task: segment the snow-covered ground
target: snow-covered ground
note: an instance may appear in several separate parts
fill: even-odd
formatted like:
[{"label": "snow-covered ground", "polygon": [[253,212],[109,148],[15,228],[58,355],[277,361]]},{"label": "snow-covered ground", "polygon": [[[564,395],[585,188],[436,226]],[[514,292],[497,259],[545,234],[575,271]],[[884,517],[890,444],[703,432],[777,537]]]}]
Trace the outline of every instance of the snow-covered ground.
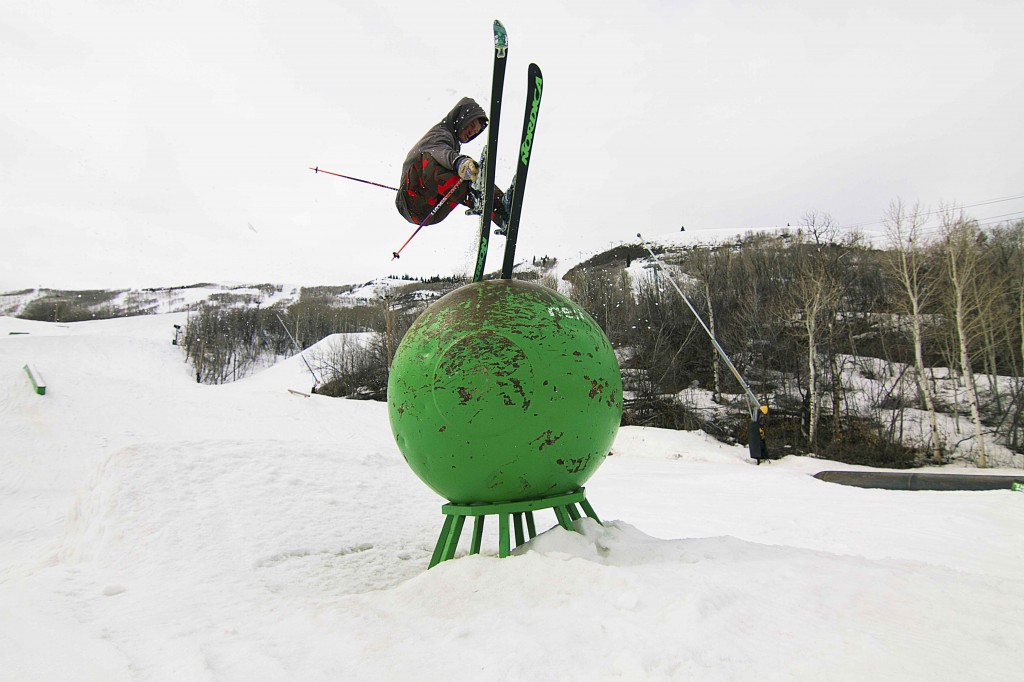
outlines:
[{"label": "snow-covered ground", "polygon": [[[483,551],[425,570],[442,521],[439,498],[410,473],[391,438],[385,405],[290,394],[308,389],[308,372],[298,356],[231,386],[197,386],[171,338],[184,313],[61,325],[0,318],[0,680],[542,680],[787,679],[1020,680],[1024,617],[1024,494],[1013,492],[903,492],[848,488],[818,481],[809,474],[845,466],[804,457],[754,467],[742,448],[725,446],[700,434],[625,427],[611,456],[588,484],[588,496],[606,525],[584,520],[575,534],[554,528],[503,560],[491,529]],[[36,396],[22,367],[33,363],[47,380],[47,395]]]}]

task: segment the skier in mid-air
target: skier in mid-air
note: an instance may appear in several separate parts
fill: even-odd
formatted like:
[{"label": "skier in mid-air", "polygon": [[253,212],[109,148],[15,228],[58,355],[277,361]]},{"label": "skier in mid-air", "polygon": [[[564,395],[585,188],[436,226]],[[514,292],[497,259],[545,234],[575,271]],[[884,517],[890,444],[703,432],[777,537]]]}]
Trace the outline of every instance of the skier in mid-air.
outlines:
[{"label": "skier in mid-air", "polygon": [[[487,126],[488,120],[484,111],[473,98],[463,97],[439,123],[430,128],[409,152],[403,164],[402,175],[396,198],[396,206],[400,214],[411,223],[420,225],[441,200],[458,184],[457,189],[425,224],[432,225],[440,222],[460,205],[468,206],[470,214],[481,214],[484,197],[473,186],[480,173],[479,164],[471,157],[461,154],[461,146],[476,138]],[[492,218],[499,228],[505,228],[508,209],[502,192],[495,187]]]}]

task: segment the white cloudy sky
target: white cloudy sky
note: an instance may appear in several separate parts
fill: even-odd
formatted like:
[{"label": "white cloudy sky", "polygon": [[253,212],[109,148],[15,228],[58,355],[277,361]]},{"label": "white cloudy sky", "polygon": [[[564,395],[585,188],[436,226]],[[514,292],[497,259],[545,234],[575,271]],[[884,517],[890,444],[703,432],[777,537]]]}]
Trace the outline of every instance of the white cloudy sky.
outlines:
[{"label": "white cloudy sky", "polygon": [[[530,0],[495,3],[196,0],[3,0],[0,11],[0,290],[34,286],[83,288],[178,285],[201,281],[349,283],[390,273],[443,274],[463,266],[477,221],[459,213],[420,235],[397,264],[389,256],[412,230],[395,212],[391,192],[309,172],[310,165],[396,185],[402,160],[412,143],[464,94],[486,103],[490,89],[491,20],[502,18],[511,38],[499,164],[499,185],[510,180],[526,94],[525,67],[534,60],[544,68],[546,86],[522,227],[520,255],[569,255],[645,232],[794,225],[810,210],[826,212],[845,225],[878,221],[890,200],[973,203],[1024,195],[1024,40],[1024,4],[1018,0],[712,1],[555,2]],[[971,209],[977,218],[1024,213],[1024,198]]]}]

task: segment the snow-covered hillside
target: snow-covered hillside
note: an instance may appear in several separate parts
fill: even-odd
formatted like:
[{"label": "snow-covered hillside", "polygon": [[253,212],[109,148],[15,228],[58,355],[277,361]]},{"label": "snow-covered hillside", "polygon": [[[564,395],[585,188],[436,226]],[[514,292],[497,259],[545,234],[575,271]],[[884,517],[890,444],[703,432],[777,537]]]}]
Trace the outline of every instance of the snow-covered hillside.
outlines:
[{"label": "snow-covered hillside", "polygon": [[106,317],[141,314],[164,314],[186,311],[202,303],[224,297],[268,307],[283,302],[297,300],[300,287],[287,285],[208,284],[196,284],[190,286],[93,292],[73,291],[60,291],[42,288],[8,292],[0,292],[0,314],[11,316],[22,315],[32,302],[54,301],[91,311],[98,317]]},{"label": "snow-covered hillside", "polygon": [[[795,456],[755,467],[743,448],[726,446],[700,434],[624,427],[611,456],[588,484],[588,495],[605,526],[584,519],[575,534],[554,528],[502,560],[492,528],[482,552],[425,570],[441,524],[440,499],[413,476],[391,439],[385,405],[289,393],[308,388],[307,370],[298,356],[247,379],[226,386],[197,386],[172,338],[185,313],[61,325],[0,319],[0,680],[420,680],[1017,679],[1024,628],[1024,494],[1013,492],[898,492],[841,487],[816,480],[809,474],[843,465]],[[32,362],[49,387],[45,397],[34,394],[22,366]]]},{"label": "snow-covered hillside", "polygon": [[[366,305],[378,303],[380,299],[397,291],[405,291],[410,297],[429,300],[438,296],[437,288],[424,287],[421,292],[416,290],[416,280],[392,274],[364,282],[340,283],[319,287],[309,284],[282,283],[260,284],[230,282],[194,284],[183,286],[101,291],[68,291],[40,288],[0,292],[0,314],[14,317],[23,315],[30,303],[44,301],[58,301],[90,310],[99,318],[141,314],[167,314],[193,310],[201,303],[218,301],[267,307],[290,304],[298,300],[303,287],[329,292],[338,305]],[[516,262],[515,273],[532,277],[550,276],[551,284],[565,285],[559,278],[589,259],[627,245],[637,246],[641,241],[630,236],[627,240],[612,242],[562,257],[555,255],[524,257]],[[671,248],[681,248],[712,244],[728,243],[741,238],[741,232],[734,230],[703,230],[691,232],[674,232],[643,236],[650,244]],[[650,260],[643,256],[634,262],[630,273],[637,284],[649,274]],[[790,228],[761,228],[756,231],[765,234],[780,233]]]},{"label": "snow-covered hillside", "polygon": [[[269,284],[257,285],[236,283],[206,284],[188,286],[104,291],[61,291],[42,288],[0,293],[0,315],[23,316],[31,303],[55,303],[87,313],[98,319],[144,314],[157,315],[190,311],[205,303],[212,303],[269,307],[286,306],[299,300],[303,287],[292,284]],[[397,289],[408,287],[415,281],[390,276],[363,283],[324,287],[338,305],[368,305]]]}]

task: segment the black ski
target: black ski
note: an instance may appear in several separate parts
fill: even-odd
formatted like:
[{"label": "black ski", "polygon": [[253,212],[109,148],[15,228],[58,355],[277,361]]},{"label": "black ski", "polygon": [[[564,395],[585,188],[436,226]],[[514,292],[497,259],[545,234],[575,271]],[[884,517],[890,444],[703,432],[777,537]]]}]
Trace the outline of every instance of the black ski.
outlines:
[{"label": "black ski", "polygon": [[487,145],[484,152],[485,167],[479,171],[486,176],[481,219],[478,252],[473,281],[478,282],[483,279],[489,242],[491,218],[493,204],[499,123],[508,45],[507,31],[499,20],[493,22],[494,46],[494,60],[489,118],[489,129]]},{"label": "black ski", "polygon": [[526,103],[522,137],[514,183],[514,187],[507,226],[506,247],[501,275],[503,279],[511,279],[514,263],[518,229],[536,128],[543,89],[543,76],[538,65],[530,63],[528,73],[528,95]]}]

